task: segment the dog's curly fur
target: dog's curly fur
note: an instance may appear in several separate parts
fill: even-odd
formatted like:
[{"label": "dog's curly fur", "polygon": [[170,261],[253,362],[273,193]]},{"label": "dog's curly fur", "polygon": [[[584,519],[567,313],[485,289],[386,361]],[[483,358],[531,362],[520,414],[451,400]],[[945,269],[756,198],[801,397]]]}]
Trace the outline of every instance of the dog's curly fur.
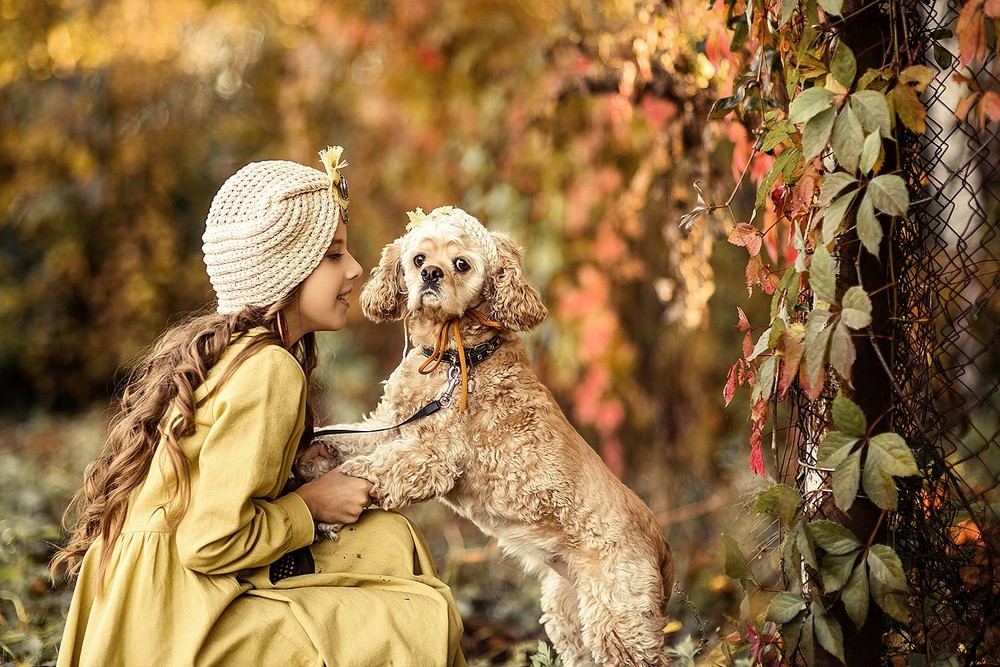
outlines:
[{"label": "dog's curly fur", "polygon": [[[521,249],[505,235],[486,232],[474,217],[446,206],[431,212],[423,222],[385,248],[361,294],[362,312],[375,323],[406,318],[413,348],[387,380],[383,397],[367,421],[338,427],[370,429],[396,425],[441,393],[446,383],[446,363],[428,376],[417,371],[426,359],[420,348],[433,347],[442,323],[458,317],[466,348],[490,339],[497,331],[464,315],[473,307],[504,327],[502,346],[473,370],[474,380],[466,411],[460,413],[458,403],[404,427],[380,433],[329,436],[324,441],[333,456],[301,463],[299,471],[312,478],[339,462],[340,471],[372,481],[374,497],[387,509],[437,497],[475,523],[542,580],[542,623],[565,665],[663,665],[664,609],[672,584],[672,560],[661,528],[646,505],[613,475],[573,427],[530,367],[527,353],[516,332],[536,327],[548,315],[539,293],[524,278]],[[485,232],[498,252],[482,247]]]}]

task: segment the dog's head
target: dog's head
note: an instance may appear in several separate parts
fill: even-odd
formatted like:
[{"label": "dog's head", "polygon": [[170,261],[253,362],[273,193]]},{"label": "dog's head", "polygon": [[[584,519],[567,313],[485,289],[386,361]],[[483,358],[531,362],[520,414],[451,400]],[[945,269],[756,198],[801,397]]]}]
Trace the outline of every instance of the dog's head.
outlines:
[{"label": "dog's head", "polygon": [[545,319],[547,311],[537,290],[525,280],[522,261],[522,250],[508,237],[502,234],[488,232],[476,218],[457,208],[441,207],[426,215],[413,215],[415,223],[406,234],[384,248],[380,260],[362,290],[360,301],[365,316],[376,323],[401,319],[408,313],[429,321],[442,322],[461,315],[471,308],[478,308],[511,331],[527,331]]}]

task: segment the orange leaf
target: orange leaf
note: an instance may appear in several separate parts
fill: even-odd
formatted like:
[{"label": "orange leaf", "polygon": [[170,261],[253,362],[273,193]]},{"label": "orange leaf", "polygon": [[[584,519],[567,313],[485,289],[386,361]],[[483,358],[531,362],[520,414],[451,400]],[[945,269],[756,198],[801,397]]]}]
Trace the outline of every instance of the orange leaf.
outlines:
[{"label": "orange leaf", "polygon": [[762,238],[758,229],[749,223],[742,222],[737,224],[727,239],[733,245],[746,247],[752,257],[758,255],[761,248]]},{"label": "orange leaf", "polygon": [[1000,120],[1000,95],[993,91],[988,91],[983,94],[980,105],[987,117],[992,120]]},{"label": "orange leaf", "polygon": [[784,356],[779,379],[778,390],[781,396],[785,395],[798,374],[801,361],[805,351],[804,340],[804,335],[788,335],[787,329],[781,336],[784,350]]},{"label": "orange leaf", "polygon": [[966,118],[970,110],[976,102],[981,94],[980,92],[975,92],[959,101],[955,110],[955,116],[960,121],[964,121]]}]

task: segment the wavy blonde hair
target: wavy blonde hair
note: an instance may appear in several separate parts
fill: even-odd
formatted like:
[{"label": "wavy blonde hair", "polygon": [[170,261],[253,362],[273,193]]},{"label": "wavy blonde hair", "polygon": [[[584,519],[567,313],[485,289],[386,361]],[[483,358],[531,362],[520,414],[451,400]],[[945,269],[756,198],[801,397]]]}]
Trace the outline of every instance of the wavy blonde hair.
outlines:
[{"label": "wavy blonde hair", "polygon": [[[189,463],[178,442],[195,432],[195,411],[208,397],[195,401],[195,392],[230,345],[246,336],[252,328],[263,326],[267,332],[255,336],[228,366],[224,375],[214,386],[219,387],[242,362],[262,346],[277,345],[284,347],[281,310],[296,298],[297,290],[267,309],[249,306],[237,314],[221,315],[212,310],[194,313],[169,329],[153,344],[135,367],[120,399],[115,417],[111,420],[105,451],[86,469],[83,486],[76,493],[63,516],[62,524],[70,538],[54,557],[51,567],[54,577],[62,567],[71,579],[78,576],[84,555],[101,538],[98,580],[102,583],[111,550],[122,530],[131,494],[145,479],[158,446],[164,448],[174,481],[171,497],[161,507],[169,513],[171,526],[176,527],[190,503]],[[314,334],[308,333],[290,348],[309,379],[316,365],[317,354]],[[313,432],[313,409],[307,403],[305,428],[299,447],[307,445]],[[166,415],[176,406],[175,416],[167,423]]]}]

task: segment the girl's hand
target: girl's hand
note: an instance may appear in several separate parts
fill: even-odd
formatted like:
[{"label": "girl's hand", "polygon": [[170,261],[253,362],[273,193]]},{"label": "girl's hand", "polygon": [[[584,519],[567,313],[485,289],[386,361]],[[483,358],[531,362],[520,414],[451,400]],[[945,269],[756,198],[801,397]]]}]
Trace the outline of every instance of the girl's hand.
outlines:
[{"label": "girl's hand", "polygon": [[346,475],[334,469],[303,485],[294,491],[302,497],[314,518],[317,522],[350,524],[357,521],[362,511],[372,503],[370,495],[373,485],[367,480]]}]

